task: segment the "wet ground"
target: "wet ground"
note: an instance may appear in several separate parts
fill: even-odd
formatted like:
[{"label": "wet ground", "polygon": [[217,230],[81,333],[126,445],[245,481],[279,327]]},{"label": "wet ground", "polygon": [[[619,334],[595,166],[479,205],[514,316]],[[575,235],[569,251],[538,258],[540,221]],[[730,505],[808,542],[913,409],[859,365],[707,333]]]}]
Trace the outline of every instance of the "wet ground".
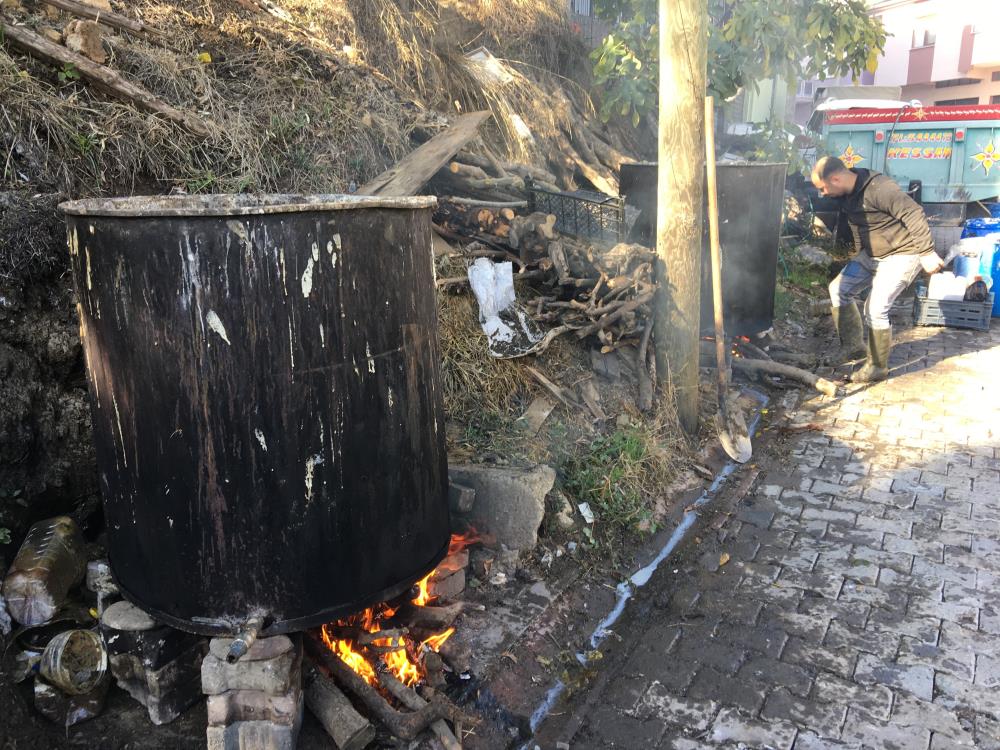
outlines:
[{"label": "wet ground", "polygon": [[904,332],[892,354],[893,377],[869,388],[849,388],[846,396],[809,398],[770,431],[776,435],[769,455],[758,458],[761,475],[745,498],[722,498],[707,511],[714,515],[680,559],[661,567],[615,628],[591,682],[557,705],[527,747],[702,749],[707,748],[878,748],[908,750],[1000,746],[1000,604],[995,593],[1000,568],[1000,391],[992,382],[1000,368],[1000,324],[988,332],[919,328]]}]

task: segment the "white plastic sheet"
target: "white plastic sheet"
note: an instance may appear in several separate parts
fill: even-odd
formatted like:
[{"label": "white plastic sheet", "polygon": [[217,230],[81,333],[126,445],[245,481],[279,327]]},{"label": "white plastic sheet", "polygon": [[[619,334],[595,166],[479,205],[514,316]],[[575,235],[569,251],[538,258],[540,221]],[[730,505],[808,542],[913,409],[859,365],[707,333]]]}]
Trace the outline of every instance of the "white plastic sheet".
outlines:
[{"label": "white plastic sheet", "polygon": [[491,355],[498,358],[514,358],[531,353],[544,336],[535,323],[517,303],[513,283],[513,268],[510,262],[495,263],[487,258],[479,258],[467,269],[470,284],[479,304],[481,325],[488,339],[488,347]]}]

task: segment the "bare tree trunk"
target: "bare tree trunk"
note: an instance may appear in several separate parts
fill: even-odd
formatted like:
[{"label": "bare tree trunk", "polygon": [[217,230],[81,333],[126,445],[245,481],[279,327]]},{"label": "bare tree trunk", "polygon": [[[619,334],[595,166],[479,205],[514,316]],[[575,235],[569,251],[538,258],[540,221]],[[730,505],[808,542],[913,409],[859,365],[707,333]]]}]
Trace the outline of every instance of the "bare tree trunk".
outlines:
[{"label": "bare tree trunk", "polygon": [[696,433],[698,418],[698,336],[699,332],[704,171],[703,121],[707,56],[707,10],[703,0],[659,0],[659,57],[658,193],[657,198],[656,267],[659,284],[655,306],[655,348],[658,372],[664,373],[674,388],[680,422],[689,435]]}]

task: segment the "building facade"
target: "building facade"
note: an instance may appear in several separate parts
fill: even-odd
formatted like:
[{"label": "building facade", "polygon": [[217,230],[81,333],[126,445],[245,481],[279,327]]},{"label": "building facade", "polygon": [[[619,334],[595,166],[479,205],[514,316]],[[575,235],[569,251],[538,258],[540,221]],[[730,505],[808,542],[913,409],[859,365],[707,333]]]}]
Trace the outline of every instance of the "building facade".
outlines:
[{"label": "building facade", "polygon": [[[869,0],[870,12],[882,20],[888,37],[875,74],[864,74],[856,85],[899,86],[903,101],[918,100],[925,105],[938,106],[1000,103],[1000,0]],[[816,93],[827,86],[851,85],[850,79],[800,81],[795,97],[794,121],[805,125],[813,109]]]}]

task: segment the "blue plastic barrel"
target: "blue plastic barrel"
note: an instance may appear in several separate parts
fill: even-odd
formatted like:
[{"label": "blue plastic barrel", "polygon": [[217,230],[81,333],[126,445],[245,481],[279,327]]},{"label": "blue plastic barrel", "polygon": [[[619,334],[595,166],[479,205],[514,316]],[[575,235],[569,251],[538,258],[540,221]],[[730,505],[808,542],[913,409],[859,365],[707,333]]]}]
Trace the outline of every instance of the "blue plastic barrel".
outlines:
[{"label": "blue plastic barrel", "polygon": [[[1000,217],[996,217],[996,210],[1000,204],[990,204],[991,213],[994,213],[995,218],[979,218],[966,221],[962,233],[962,238],[971,237],[978,237],[996,233],[998,241],[994,248],[992,259],[989,260],[988,265],[993,282],[993,288],[995,292],[1000,292]],[[995,293],[994,302],[991,313],[991,317],[1000,317],[1000,293]],[[985,256],[982,265],[987,265]]]},{"label": "blue plastic barrel", "polygon": [[983,205],[989,210],[991,217],[996,218],[1000,218],[1000,202],[993,203],[987,203]]}]

